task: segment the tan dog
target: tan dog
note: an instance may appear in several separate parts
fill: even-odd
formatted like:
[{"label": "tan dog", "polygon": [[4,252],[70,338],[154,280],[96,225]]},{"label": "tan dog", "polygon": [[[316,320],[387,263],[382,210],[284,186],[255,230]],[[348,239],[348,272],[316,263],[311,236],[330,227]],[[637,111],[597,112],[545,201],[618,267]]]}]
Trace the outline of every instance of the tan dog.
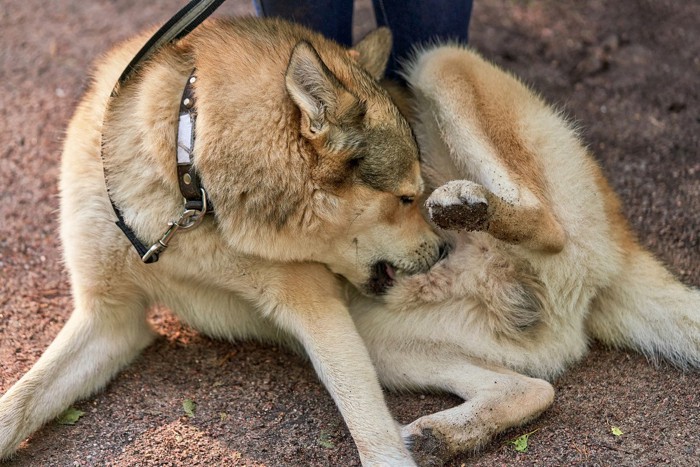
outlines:
[{"label": "tan dog", "polygon": [[652,359],[665,358],[682,368],[700,368],[700,291],[683,286],[637,243],[620,211],[619,202],[594,161],[567,122],[516,79],[488,63],[470,50],[454,46],[443,46],[421,51],[405,73],[416,97],[409,109],[422,153],[423,172],[430,189],[437,187],[427,201],[430,218],[442,228],[452,247],[449,256],[435,265],[428,273],[401,278],[389,292],[385,305],[358,296],[351,308],[358,327],[369,348],[382,383],[389,388],[445,390],[466,400],[461,406],[420,418],[404,428],[404,435],[420,443],[427,435],[439,438],[452,453],[479,447],[496,433],[536,417],[552,403],[555,391],[545,379],[552,379],[586,353],[589,339],[595,338],[611,345],[636,349]]},{"label": "tan dog", "polygon": [[[0,400],[0,459],[11,455],[23,439],[75,401],[100,389],[154,339],[146,320],[146,308],[155,303],[165,304],[191,325],[209,335],[224,338],[280,339],[302,345],[342,413],[365,465],[411,465],[412,459],[388,410],[370,358],[350,316],[336,274],[341,274],[367,293],[383,293],[397,273],[425,271],[437,258],[440,242],[422,216],[416,200],[423,190],[415,141],[407,122],[375,79],[383,74],[391,43],[388,30],[379,30],[357,46],[357,61],[343,48],[301,27],[277,20],[247,20],[207,22],[186,38],[161,50],[121,89],[106,111],[107,99],[118,76],[148,36],[136,38],[111,51],[97,67],[94,83],[80,104],[67,132],[61,170],[61,235],[75,303],[75,312],[39,361]],[[183,209],[175,169],[175,134],[181,97],[190,72],[195,69],[198,118],[194,162],[216,211],[195,230],[178,236],[157,264],[144,265],[114,223],[115,215],[107,196],[99,145],[104,136],[104,163],[113,200],[139,238],[154,243]]]}]

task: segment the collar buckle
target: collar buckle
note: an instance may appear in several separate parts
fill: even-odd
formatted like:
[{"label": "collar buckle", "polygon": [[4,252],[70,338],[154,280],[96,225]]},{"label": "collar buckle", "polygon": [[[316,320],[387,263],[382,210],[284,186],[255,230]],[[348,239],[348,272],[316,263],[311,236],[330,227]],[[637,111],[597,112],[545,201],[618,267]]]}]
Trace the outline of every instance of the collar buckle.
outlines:
[{"label": "collar buckle", "polygon": [[160,254],[168,248],[170,242],[179,230],[185,231],[192,230],[200,225],[206,214],[208,201],[206,191],[202,188],[200,188],[201,193],[202,205],[201,209],[188,209],[186,202],[183,212],[175,222],[169,222],[168,227],[162,235],[160,239],[151,245],[151,246],[141,258],[144,263],[156,262]]}]

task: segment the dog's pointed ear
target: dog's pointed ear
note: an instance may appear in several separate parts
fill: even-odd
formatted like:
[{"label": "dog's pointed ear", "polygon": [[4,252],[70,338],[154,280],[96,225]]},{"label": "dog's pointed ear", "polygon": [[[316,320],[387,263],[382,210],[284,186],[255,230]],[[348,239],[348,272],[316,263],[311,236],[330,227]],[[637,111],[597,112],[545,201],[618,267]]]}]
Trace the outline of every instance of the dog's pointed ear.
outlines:
[{"label": "dog's pointed ear", "polygon": [[380,27],[367,35],[351,49],[351,54],[359,64],[372,76],[377,80],[381,80],[384,75],[390,55],[393,41],[391,31],[385,27]]},{"label": "dog's pointed ear", "polygon": [[305,41],[300,41],[293,49],[285,78],[286,86],[288,94],[301,111],[301,131],[303,136],[309,139],[315,139],[326,133],[328,129],[327,114],[335,108],[339,91],[342,87],[335,76],[327,67],[311,44]]}]

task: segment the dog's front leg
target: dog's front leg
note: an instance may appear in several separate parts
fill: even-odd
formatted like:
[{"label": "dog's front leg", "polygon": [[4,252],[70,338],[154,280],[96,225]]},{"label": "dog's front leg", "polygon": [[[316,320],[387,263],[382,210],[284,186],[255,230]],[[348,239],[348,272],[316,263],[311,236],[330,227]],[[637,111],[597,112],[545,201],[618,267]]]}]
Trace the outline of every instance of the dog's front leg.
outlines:
[{"label": "dog's front leg", "polygon": [[154,335],[147,324],[144,304],[138,298],[130,301],[125,293],[117,299],[96,298],[83,293],[75,293],[76,309],[60,333],[36,363],[0,400],[0,460],[9,457],[23,440],[47,421],[53,419],[77,399],[88,396],[105,385],[114,375],[152,341]]},{"label": "dog's front leg", "polygon": [[404,444],[397,424],[393,419],[388,409],[375,371],[364,343],[357,331],[342,297],[337,279],[322,265],[314,264],[279,265],[263,272],[266,281],[264,294],[257,299],[270,318],[300,341],[308,354],[319,377],[323,382],[340,410],[359,451],[362,464],[368,466],[410,466],[415,464]]}]

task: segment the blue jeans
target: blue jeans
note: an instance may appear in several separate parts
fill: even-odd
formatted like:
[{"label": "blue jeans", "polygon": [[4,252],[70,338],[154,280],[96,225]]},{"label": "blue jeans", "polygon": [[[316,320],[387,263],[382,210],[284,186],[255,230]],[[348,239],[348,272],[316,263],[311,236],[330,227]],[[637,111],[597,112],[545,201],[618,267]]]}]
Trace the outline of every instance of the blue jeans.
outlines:
[{"label": "blue jeans", "polygon": [[[465,44],[468,39],[468,29],[472,6],[472,0],[372,0],[378,26],[388,26],[394,35],[394,45],[386,76],[396,78],[400,60],[408,56],[415,45],[436,40],[455,40]],[[350,46],[352,39],[352,22],[353,0],[253,0],[259,16],[277,16],[300,23],[346,46]]]}]

